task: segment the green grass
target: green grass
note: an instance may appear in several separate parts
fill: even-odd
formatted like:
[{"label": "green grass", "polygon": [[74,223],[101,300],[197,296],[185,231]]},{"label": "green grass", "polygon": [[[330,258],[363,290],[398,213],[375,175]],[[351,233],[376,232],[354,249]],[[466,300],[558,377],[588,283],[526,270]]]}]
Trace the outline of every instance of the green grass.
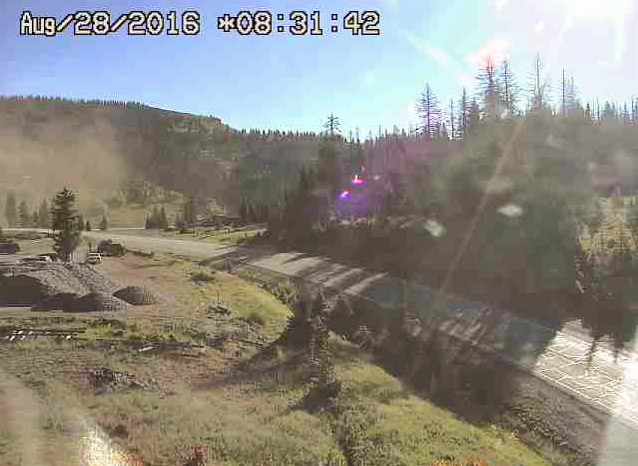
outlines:
[{"label": "green grass", "polygon": [[266,464],[315,465],[328,459],[339,460],[338,464],[346,464],[325,420],[301,411],[287,411],[288,399],[279,395],[260,396],[214,393],[195,396],[185,387],[177,395],[161,400],[143,393],[131,393],[96,399],[90,412],[110,431],[119,424],[126,424],[128,437],[120,440],[124,446],[138,451],[155,465],[174,465],[175,451],[181,445],[207,445],[208,461],[216,461],[224,465],[250,465],[262,463]]},{"label": "green grass", "polygon": [[343,446],[350,453],[351,464],[372,466],[377,465],[403,465],[426,464],[437,461],[461,462],[482,461],[490,465],[540,465],[549,464],[518,441],[510,437],[510,432],[497,428],[480,428],[462,421],[452,414],[413,394],[397,379],[379,367],[366,361],[366,356],[358,351],[351,350],[337,361],[335,369],[337,377],[348,387],[337,402],[342,411],[335,421],[337,435],[341,437]]},{"label": "green grass", "polygon": [[182,233],[175,231],[170,232],[160,231],[160,236],[170,238],[186,239],[191,238],[214,244],[238,245],[249,241],[259,232],[265,232],[264,228],[250,228],[232,231],[228,234],[225,228],[216,229],[211,227],[195,227]]},{"label": "green grass", "polygon": [[69,395],[68,387],[62,387],[49,379],[29,377],[22,377],[23,380],[2,373],[3,379],[0,383],[0,408],[4,414],[0,420],[0,464],[8,466],[20,466],[24,464],[35,464],[44,459],[47,463],[55,466],[78,462],[76,439],[69,435],[74,430],[75,424],[72,412],[73,404]]},{"label": "green grass", "polygon": [[158,274],[166,274],[171,279],[163,282],[162,292],[171,295],[171,301],[160,305],[164,315],[199,318],[205,317],[208,304],[217,302],[218,296],[223,301],[231,303],[231,316],[263,322],[263,330],[266,335],[274,338],[285,328],[290,310],[268,292],[238,276],[215,270],[210,267],[200,266],[188,261],[157,253],[153,258],[145,257],[141,265],[144,268],[151,268]]},{"label": "green grass", "polygon": [[[59,344],[49,341],[21,342],[11,349],[0,349],[1,367],[8,372],[24,374],[23,383],[42,399],[41,430],[53,452],[71,427],[68,414],[77,410],[87,414],[109,433],[114,441],[128,451],[139,452],[150,465],[175,465],[181,449],[195,445],[206,445],[210,464],[230,466],[265,464],[276,465],[326,465],[345,466],[428,465],[437,460],[452,462],[480,460],[490,465],[539,465],[547,463],[503,429],[470,425],[413,393],[410,388],[375,364],[364,351],[333,336],[329,342],[336,376],[345,387],[336,400],[336,410],[312,414],[300,407],[309,386],[304,367],[293,352],[279,349],[274,356],[246,361],[252,353],[239,353],[232,356],[210,349],[200,358],[192,359],[131,351],[123,347],[108,351],[91,348],[74,348],[70,342]],[[232,317],[244,317],[272,340],[283,331],[291,311],[272,294],[240,277],[167,256],[159,254],[152,258],[142,257],[133,259],[139,268],[153,264],[152,274],[162,277],[163,289],[174,297],[161,314],[163,318],[174,317],[179,326],[164,326],[166,320],[129,316],[124,321],[89,319],[58,323],[88,326],[84,336],[92,338],[110,338],[121,330],[123,339],[134,337],[146,341],[156,338],[186,338],[194,331],[201,331],[209,320],[200,315],[200,304],[216,300],[218,291],[222,300],[230,302]],[[62,369],[84,365],[109,365],[113,370],[133,373],[142,381],[155,380],[148,390],[117,389],[113,392],[97,396],[82,390],[80,384]],[[15,441],[13,431],[0,429],[0,464],[18,464],[16,451],[11,446]],[[229,363],[242,369],[227,378],[214,365]],[[192,276],[209,273],[216,280],[193,283]],[[58,322],[43,316],[51,326]]]},{"label": "green grass", "polygon": [[205,240],[206,242],[215,243],[227,244],[232,245],[238,245],[246,242],[253,238],[258,232],[263,230],[251,230],[249,231],[239,231],[207,237]]},{"label": "green grass", "polygon": [[[81,405],[118,444],[127,450],[139,452],[144,459],[155,465],[173,465],[181,446],[203,445],[207,447],[209,461],[228,466],[261,464],[284,465],[310,465],[323,464],[368,466],[383,465],[428,465],[435,461],[461,462],[479,460],[491,465],[539,465],[548,464],[502,429],[482,428],[465,423],[446,411],[415,395],[397,379],[369,361],[365,354],[351,345],[333,339],[332,346],[337,377],[348,387],[339,397],[337,414],[311,414],[299,407],[304,394],[302,368],[291,359],[270,360],[252,367],[247,380],[228,380],[213,389],[195,391],[186,381],[178,383],[173,395],[161,398],[153,391],[118,390],[112,394],[83,397],[73,393],[73,386],[51,377],[38,391],[42,396],[46,421],[42,429],[61,434],[70,427],[65,411],[67,407]],[[122,354],[102,355],[105,363],[117,370],[131,370]],[[144,365],[148,374],[153,374],[154,359],[149,359]],[[272,374],[283,368],[283,378],[275,379]],[[11,434],[4,433],[4,441],[8,443]]]},{"label": "green grass", "polygon": [[199,270],[191,273],[191,279],[196,282],[211,283],[216,281],[215,271],[203,270]]}]

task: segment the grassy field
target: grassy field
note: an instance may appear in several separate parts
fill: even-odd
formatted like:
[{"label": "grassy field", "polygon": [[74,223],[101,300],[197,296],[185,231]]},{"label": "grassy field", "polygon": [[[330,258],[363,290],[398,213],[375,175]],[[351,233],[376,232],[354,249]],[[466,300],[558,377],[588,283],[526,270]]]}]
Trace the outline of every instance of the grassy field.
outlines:
[{"label": "grassy field", "polygon": [[[508,431],[495,426],[472,426],[415,394],[410,388],[375,364],[364,351],[334,336],[329,343],[337,377],[346,387],[337,398],[338,411],[310,413],[301,406],[309,384],[300,353],[282,350],[262,352],[284,330],[290,311],[272,295],[244,278],[161,254],[148,257],[128,253],[123,259],[107,258],[101,266],[119,285],[141,284],[161,295],[163,303],[130,308],[122,319],[100,318],[89,314],[39,313],[11,309],[0,315],[0,326],[23,329],[50,328],[77,329],[76,338],[56,343],[50,339],[26,340],[0,346],[0,378],[13,381],[0,384],[0,408],[9,415],[0,417],[0,464],[20,465],[25,443],[35,442],[40,446],[32,453],[52,460],[49,464],[77,464],[78,446],[72,439],[88,436],[77,425],[77,418],[92,419],[110,438],[114,449],[137,453],[148,465],[183,465],[192,446],[205,445],[210,465],[412,465],[453,464],[526,465],[547,464]],[[100,395],[87,380],[86,368],[98,366],[133,375],[145,388],[137,389],[118,385]],[[29,435],[15,428],[10,414],[33,405]],[[209,306],[219,298],[230,304],[230,316],[211,315]],[[159,349],[160,344],[177,342],[207,346],[203,348]],[[220,344],[208,345],[212,334],[231,336]],[[154,350],[139,352],[139,345],[156,346]]]},{"label": "grassy field", "polygon": [[[108,209],[107,219],[111,228],[137,227],[142,228],[144,225],[146,217],[151,214],[155,205],[160,209],[164,207],[170,224],[172,224],[177,214],[182,212],[182,205],[178,203],[166,203],[162,204],[150,204],[145,207],[138,205],[127,205]],[[87,216],[90,221],[93,229],[98,229],[102,217],[99,215],[97,216]]]},{"label": "grassy field", "polygon": [[242,229],[230,230],[199,227],[191,229],[183,233],[177,232],[167,232],[163,231],[159,232],[160,236],[169,238],[188,239],[195,239],[211,243],[219,244],[238,245],[247,242],[259,233],[263,233],[267,229],[251,226]]}]

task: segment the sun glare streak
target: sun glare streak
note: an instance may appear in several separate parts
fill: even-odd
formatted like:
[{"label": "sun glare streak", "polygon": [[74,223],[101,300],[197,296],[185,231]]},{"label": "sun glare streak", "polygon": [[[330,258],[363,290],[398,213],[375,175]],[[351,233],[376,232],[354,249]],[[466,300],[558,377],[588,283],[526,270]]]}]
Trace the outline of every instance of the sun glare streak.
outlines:
[{"label": "sun glare streak", "polygon": [[87,422],[85,433],[80,442],[80,458],[82,466],[137,466],[143,463],[137,459],[114,446],[106,434],[96,426]]},{"label": "sun glare streak", "polygon": [[610,0],[606,2],[602,2],[597,0],[562,0],[567,14],[557,38],[552,47],[550,54],[551,59],[555,58],[567,32],[577,22],[604,22],[613,21],[614,35],[614,40],[613,61],[619,63],[623,58],[626,48],[626,24],[632,14],[634,6],[632,0]]},{"label": "sun glare streak", "polygon": [[438,291],[438,295],[444,295],[448,285],[473,236],[479,221],[487,204],[488,193],[497,182],[503,170],[513,151],[514,142],[518,137],[521,132],[526,118],[521,118],[517,123],[512,134],[506,146],[498,160],[493,174],[488,184],[481,197],[479,205],[473,217],[469,227],[457,252],[450,266],[443,282]]},{"label": "sun glare streak", "polygon": [[477,50],[466,57],[465,61],[473,66],[481,68],[484,68],[489,58],[495,63],[499,63],[509,57],[510,41],[507,37],[499,36],[494,36]]}]

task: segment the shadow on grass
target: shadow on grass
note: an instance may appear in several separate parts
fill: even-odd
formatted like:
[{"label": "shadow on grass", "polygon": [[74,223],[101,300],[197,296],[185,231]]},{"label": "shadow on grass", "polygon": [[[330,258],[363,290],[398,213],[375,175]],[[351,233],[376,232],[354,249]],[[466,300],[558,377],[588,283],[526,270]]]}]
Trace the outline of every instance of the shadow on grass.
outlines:
[{"label": "shadow on grass", "polygon": [[275,393],[280,392],[283,386],[290,388],[299,388],[305,385],[306,381],[303,377],[303,366],[305,359],[303,352],[299,351],[293,351],[274,341],[272,344],[258,352],[249,359],[240,362],[233,366],[228,373],[200,383],[193,388],[193,390],[204,390],[219,389],[240,384],[252,385],[257,384],[260,390],[269,393]]}]

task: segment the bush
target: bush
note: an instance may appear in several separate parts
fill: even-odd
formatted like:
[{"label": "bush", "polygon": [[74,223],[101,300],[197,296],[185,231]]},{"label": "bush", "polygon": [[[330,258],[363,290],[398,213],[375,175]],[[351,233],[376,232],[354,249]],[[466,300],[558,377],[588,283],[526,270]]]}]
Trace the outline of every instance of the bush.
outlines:
[{"label": "bush", "polygon": [[290,305],[296,302],[298,298],[297,294],[289,284],[284,283],[270,284],[272,283],[267,283],[263,285],[264,290],[265,289],[286,305]]},{"label": "bush", "polygon": [[265,325],[265,319],[260,315],[255,312],[253,312],[248,316],[247,321],[249,324],[253,325],[257,325],[261,326]]},{"label": "bush", "polygon": [[216,278],[214,272],[204,271],[206,270],[200,270],[202,271],[193,272],[189,275],[191,275],[191,280],[197,282],[202,282],[206,283],[215,282]]}]

